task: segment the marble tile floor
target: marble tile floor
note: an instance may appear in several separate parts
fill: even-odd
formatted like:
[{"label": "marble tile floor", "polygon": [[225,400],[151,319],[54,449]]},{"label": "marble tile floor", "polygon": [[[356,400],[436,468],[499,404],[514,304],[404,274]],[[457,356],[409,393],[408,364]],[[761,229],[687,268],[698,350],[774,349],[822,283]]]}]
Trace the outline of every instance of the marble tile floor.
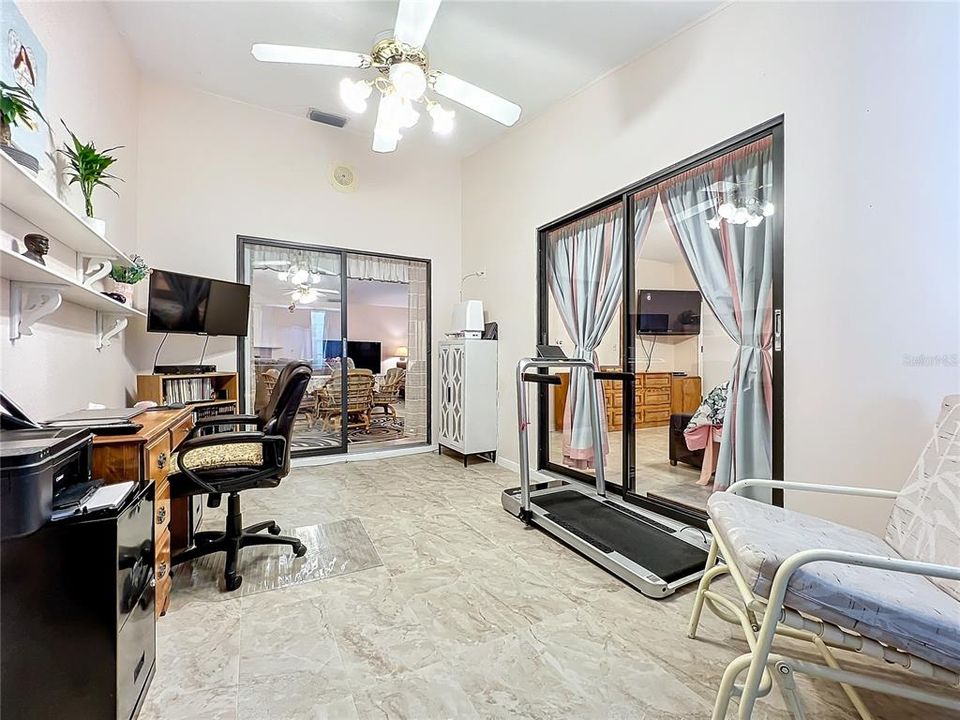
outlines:
[{"label": "marble tile floor", "polygon": [[[636,429],[636,489],[638,493],[657,495],[704,511],[713,488],[697,485],[701,469],[682,463],[671,467],[669,460],[669,426],[649,428]],[[622,432],[608,432],[609,452],[605,468],[607,481],[621,484]],[[558,463],[562,457],[562,431],[550,431],[550,459]],[[535,437],[530,435],[531,452],[535,452]]]},{"label": "marble tile floor", "polygon": [[[499,490],[517,483],[512,473],[482,461],[463,468],[458,459],[424,454],[295,470],[277,489],[243,493],[244,523],[273,518],[287,529],[359,520],[381,563],[369,568],[268,591],[221,593],[212,580],[173,593],[171,610],[159,622],[157,672],[141,715],[141,720],[318,720],[483,718],[689,720],[709,718],[716,689],[726,664],[747,648],[731,627],[706,613],[699,641],[686,638],[685,629],[693,594],[687,590],[661,602],[647,599],[536,529],[526,528],[500,508]],[[852,720],[856,717],[837,685],[798,678],[811,719]],[[878,720],[950,717],[927,707],[863,692]],[[781,720],[788,717],[778,695],[762,700],[754,716],[758,720]],[[213,527],[223,520],[220,513],[208,512],[204,523]]]}]

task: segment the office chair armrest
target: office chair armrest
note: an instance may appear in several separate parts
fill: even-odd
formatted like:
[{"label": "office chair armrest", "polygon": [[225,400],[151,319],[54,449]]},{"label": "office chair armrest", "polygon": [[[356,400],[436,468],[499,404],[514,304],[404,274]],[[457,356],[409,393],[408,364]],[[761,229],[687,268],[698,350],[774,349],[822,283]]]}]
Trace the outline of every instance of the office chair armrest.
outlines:
[{"label": "office chair armrest", "polygon": [[[177,454],[177,470],[185,475],[198,486],[203,488],[209,493],[217,494],[222,492],[199,477],[198,474],[184,465],[184,457],[189,451],[201,448],[233,444],[258,443],[262,445],[265,452],[263,457],[264,465],[268,466],[268,460],[279,467],[282,463],[285,456],[286,440],[283,436],[267,435],[261,432],[247,432],[223,433],[186,439],[179,447]],[[271,452],[272,456],[268,458],[267,451]]]},{"label": "office chair armrest", "polygon": [[194,426],[188,436],[189,439],[199,436],[199,432],[211,426],[226,425],[230,425],[237,427],[247,425],[257,425],[259,421],[258,415],[253,414],[230,414],[232,415],[209,416],[197,419],[194,424]]}]

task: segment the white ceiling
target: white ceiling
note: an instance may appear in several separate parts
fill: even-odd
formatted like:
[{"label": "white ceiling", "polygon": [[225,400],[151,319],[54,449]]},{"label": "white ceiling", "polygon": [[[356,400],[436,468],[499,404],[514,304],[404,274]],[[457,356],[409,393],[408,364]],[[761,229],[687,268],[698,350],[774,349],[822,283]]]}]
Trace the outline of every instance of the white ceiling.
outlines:
[{"label": "white ceiling", "polygon": [[[348,302],[353,306],[369,306],[403,308],[408,308],[408,285],[403,283],[392,283],[352,279],[348,279]],[[253,302],[265,306],[286,307],[290,302],[289,293],[295,288],[287,281],[281,281],[276,270],[254,269],[251,294]],[[319,300],[311,304],[298,307],[305,310],[320,309],[339,311],[341,306],[339,292],[335,294],[321,294]],[[340,290],[340,276],[326,276],[318,283],[313,283],[316,287],[333,290]]]},{"label": "white ceiling", "polygon": [[[342,76],[373,77],[376,71],[258,63],[249,52],[255,41],[369,52],[378,33],[392,29],[398,3],[375,0],[274,2],[230,0],[215,2],[141,0],[137,2],[111,1],[108,6],[142,71],[151,76],[303,118],[310,107],[348,115],[339,100],[337,86]],[[442,69],[522,105],[521,123],[615,68],[640,55],[721,4],[707,1],[686,2],[515,0],[511,2],[447,0],[441,6],[426,45],[432,67]],[[457,126],[451,138],[431,138],[431,142],[446,143],[459,155],[468,155],[494,139],[507,128],[457,105]],[[348,128],[371,136],[375,113],[372,105],[365,115],[348,123]],[[422,121],[407,134],[430,138],[429,123]]]}]

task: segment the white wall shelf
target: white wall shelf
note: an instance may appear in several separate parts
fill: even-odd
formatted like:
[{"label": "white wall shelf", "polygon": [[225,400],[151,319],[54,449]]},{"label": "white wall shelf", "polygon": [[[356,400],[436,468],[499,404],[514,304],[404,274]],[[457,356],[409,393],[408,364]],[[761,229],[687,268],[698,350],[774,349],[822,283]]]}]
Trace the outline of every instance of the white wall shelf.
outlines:
[{"label": "white wall shelf", "polygon": [[120,260],[124,264],[133,264],[128,256],[90,227],[82,217],[44,187],[26,170],[17,164],[4,153],[0,152],[0,203],[38,228],[49,237],[62,243],[82,256],[94,257]]},{"label": "white wall shelf", "polygon": [[110,339],[126,327],[129,317],[147,317],[144,312],[115,300],[73,279],[6,248],[0,248],[0,277],[10,281],[11,307],[10,339],[15,340],[24,335],[32,335],[31,324],[57,310],[65,300],[97,311],[95,332],[98,349],[110,345]]}]

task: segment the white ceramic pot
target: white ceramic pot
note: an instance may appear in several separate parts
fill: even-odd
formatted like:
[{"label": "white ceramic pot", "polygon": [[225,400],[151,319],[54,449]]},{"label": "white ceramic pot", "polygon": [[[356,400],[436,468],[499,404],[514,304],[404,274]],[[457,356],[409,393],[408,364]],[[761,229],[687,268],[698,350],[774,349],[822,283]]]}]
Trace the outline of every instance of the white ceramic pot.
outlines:
[{"label": "white ceramic pot", "polygon": [[134,291],[134,285],[130,283],[125,283],[116,281],[109,277],[106,282],[107,291],[117,293],[123,296],[125,299],[126,304],[132,306]]},{"label": "white ceramic pot", "polygon": [[101,237],[105,237],[105,230],[106,226],[105,221],[99,218],[91,217],[87,217],[86,220],[87,224]]}]

